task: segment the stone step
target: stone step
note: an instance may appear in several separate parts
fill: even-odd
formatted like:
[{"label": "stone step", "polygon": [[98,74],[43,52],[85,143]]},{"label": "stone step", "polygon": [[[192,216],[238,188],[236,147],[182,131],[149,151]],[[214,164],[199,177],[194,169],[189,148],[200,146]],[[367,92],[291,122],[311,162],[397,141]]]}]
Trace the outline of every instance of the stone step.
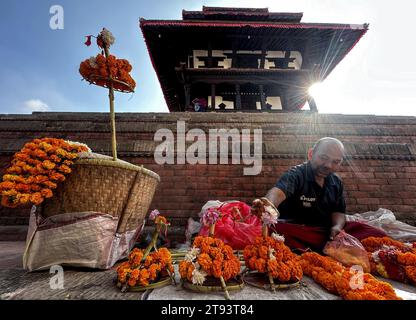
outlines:
[{"label": "stone step", "polygon": [[28,230],[28,225],[17,225],[1,226],[0,224],[0,241],[25,241]]}]

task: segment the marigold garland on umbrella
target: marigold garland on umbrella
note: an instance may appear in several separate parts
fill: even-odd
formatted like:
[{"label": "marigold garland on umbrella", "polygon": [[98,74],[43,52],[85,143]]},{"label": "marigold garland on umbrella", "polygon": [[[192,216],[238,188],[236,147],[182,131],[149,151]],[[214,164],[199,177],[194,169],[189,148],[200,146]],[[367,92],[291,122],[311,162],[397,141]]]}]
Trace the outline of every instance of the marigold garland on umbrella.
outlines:
[{"label": "marigold garland on umbrella", "polygon": [[360,286],[360,275],[355,272],[350,271],[351,269],[345,267],[335,260],[329,257],[325,257],[313,252],[308,252],[301,255],[300,262],[304,273],[312,278],[330,292],[340,296],[344,299],[349,300],[400,300],[393,288],[390,284],[378,280],[370,274],[366,273],[362,273],[361,284]]},{"label": "marigold garland on umbrella", "polygon": [[416,285],[416,243],[405,243],[386,237],[369,237],[361,241],[369,255],[371,270],[372,273],[383,277],[410,284]]},{"label": "marigold garland on umbrella", "polygon": [[[89,81],[94,83],[99,86],[108,87],[108,82],[107,78],[110,76],[114,79],[125,82],[133,89],[135,88],[136,84],[134,80],[129,73],[132,69],[132,67],[128,60],[124,59],[117,59],[115,56],[111,55],[107,58],[103,54],[99,54],[95,57],[91,57],[81,62],[79,71],[82,76]],[[126,86],[118,82],[114,82],[113,85],[114,89],[122,91],[129,91]]]},{"label": "marigold garland on umbrella", "polygon": [[[106,56],[102,53],[85,60],[80,64],[79,71],[83,78],[90,82],[103,87],[110,87],[110,82],[113,89],[125,92],[131,92],[135,90],[136,83],[129,73],[132,69],[132,67],[128,60],[124,59],[118,59],[113,55],[106,53]],[[100,48],[107,49],[114,44],[115,39],[112,33],[105,28],[96,36],[97,40],[97,44]],[[91,39],[92,35],[88,35],[85,43],[87,46],[91,45]]]},{"label": "marigold garland on umbrella", "polygon": [[84,152],[91,151],[86,145],[61,139],[50,138],[34,139],[34,140],[25,144],[23,148],[13,156],[10,167],[6,169],[5,173],[0,184],[1,204],[4,206],[13,208],[20,205],[31,204],[38,205],[42,203],[45,198],[49,198],[53,196],[53,190],[57,188],[58,183],[64,181],[66,176],[71,172],[71,168],[79,152]]}]

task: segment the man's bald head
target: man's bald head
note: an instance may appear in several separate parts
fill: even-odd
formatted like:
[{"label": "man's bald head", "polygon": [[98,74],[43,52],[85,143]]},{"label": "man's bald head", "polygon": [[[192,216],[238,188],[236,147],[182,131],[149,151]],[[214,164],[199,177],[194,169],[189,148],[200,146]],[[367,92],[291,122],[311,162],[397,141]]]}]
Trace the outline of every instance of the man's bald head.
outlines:
[{"label": "man's bald head", "polygon": [[344,155],[345,149],[343,143],[339,140],[335,138],[331,137],[325,137],[318,140],[313,147],[313,151],[316,152],[321,148],[325,148],[329,147],[334,148],[338,148]]},{"label": "man's bald head", "polygon": [[332,173],[336,172],[341,164],[344,157],[345,150],[342,142],[335,138],[329,137],[324,137],[317,141],[312,149],[308,152],[308,157],[312,166],[315,176],[323,178],[327,176]]}]

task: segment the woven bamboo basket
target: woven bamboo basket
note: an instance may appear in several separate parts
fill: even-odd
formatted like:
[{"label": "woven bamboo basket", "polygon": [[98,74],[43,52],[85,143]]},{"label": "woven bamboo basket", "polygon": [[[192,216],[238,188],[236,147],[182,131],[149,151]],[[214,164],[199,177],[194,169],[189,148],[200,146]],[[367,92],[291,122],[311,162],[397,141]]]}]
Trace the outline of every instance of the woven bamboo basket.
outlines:
[{"label": "woven bamboo basket", "polygon": [[118,232],[124,232],[137,229],[143,222],[160,179],[159,175],[141,166],[137,166],[118,159],[114,161],[111,157],[92,153],[80,154],[73,167],[73,171],[57,189],[54,197],[48,199],[42,204],[41,213],[45,217],[72,212],[95,211],[110,214],[119,218]]}]

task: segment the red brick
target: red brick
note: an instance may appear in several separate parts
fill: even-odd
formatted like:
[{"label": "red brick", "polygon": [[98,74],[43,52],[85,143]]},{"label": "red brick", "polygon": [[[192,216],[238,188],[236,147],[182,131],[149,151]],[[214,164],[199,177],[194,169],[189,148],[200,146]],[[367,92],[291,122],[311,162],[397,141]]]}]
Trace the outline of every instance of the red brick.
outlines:
[{"label": "red brick", "polygon": [[396,185],[405,185],[410,183],[410,180],[408,179],[388,179],[388,184],[394,185],[398,184]]},{"label": "red brick", "polygon": [[407,187],[408,188],[413,186],[399,185],[383,185],[380,189],[384,191],[396,192],[399,191],[405,191]]},{"label": "red brick", "polygon": [[380,200],[379,199],[369,198],[357,198],[356,201],[357,199],[357,204],[363,204],[367,205],[372,204],[379,204],[380,202]]},{"label": "red brick", "polygon": [[353,178],[357,178],[365,180],[369,180],[375,177],[373,172],[355,172]]},{"label": "red brick", "polygon": [[403,178],[416,179],[416,172],[400,172],[402,173],[397,173],[397,178]]},{"label": "red brick", "polygon": [[376,178],[396,178],[396,173],[392,172],[375,172],[374,174]]},{"label": "red brick", "polygon": [[372,184],[379,185],[387,185],[388,183],[387,179],[373,179],[370,181]]},{"label": "red brick", "polygon": [[406,198],[415,198],[415,192],[407,191],[401,191],[397,192],[397,194],[399,197]]},{"label": "red brick", "polygon": [[416,199],[414,198],[404,198],[402,201],[404,205],[411,205],[416,206]]},{"label": "red brick", "polygon": [[368,192],[360,191],[350,191],[346,192],[346,194],[347,197],[358,198],[366,198],[370,195],[369,194]]},{"label": "red brick", "polygon": [[384,199],[380,199],[380,206],[383,207],[385,205],[396,205],[407,204],[409,203],[405,203],[401,198],[382,198]]},{"label": "red brick", "polygon": [[389,209],[394,212],[405,213],[411,213],[415,212],[415,208],[414,206],[404,205],[391,205],[386,209]]},{"label": "red brick", "polygon": [[375,191],[380,189],[380,186],[379,185],[367,184],[359,184],[358,186],[358,190],[363,191]]}]

